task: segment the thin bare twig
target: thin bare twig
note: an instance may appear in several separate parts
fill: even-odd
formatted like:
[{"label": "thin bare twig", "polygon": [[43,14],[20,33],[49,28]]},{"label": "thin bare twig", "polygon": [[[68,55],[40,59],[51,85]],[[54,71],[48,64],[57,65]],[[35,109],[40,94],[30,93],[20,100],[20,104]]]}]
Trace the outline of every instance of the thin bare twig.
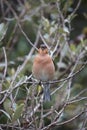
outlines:
[{"label": "thin bare twig", "polygon": [[77,5],[74,10],[71,14],[70,17],[72,17],[76,12],[80,5],[82,0],[79,0],[77,4]]},{"label": "thin bare twig", "polygon": [[3,47],[4,56],[5,60],[5,67],[4,72],[0,85],[0,93],[2,90],[2,85],[4,81],[7,71],[7,57],[5,47]]},{"label": "thin bare twig", "polygon": [[47,126],[41,129],[42,130],[48,130],[50,128],[54,127],[55,125],[60,126],[68,123],[74,120],[79,117],[87,111],[82,110],[84,111],[82,111],[78,114],[70,119],[66,121],[58,123],[58,121],[53,122]]},{"label": "thin bare twig", "polygon": [[5,66],[3,78],[5,78],[7,71],[7,57],[5,47],[3,47],[3,49],[5,60]]},{"label": "thin bare twig", "polygon": [[17,23],[22,33],[27,40],[29,44],[33,47],[38,51],[37,47],[35,46],[34,45],[31,41],[23,30],[19,21],[19,19],[16,13],[11,6],[8,1],[5,1],[7,5],[10,9],[15,17],[15,18],[17,21]]}]

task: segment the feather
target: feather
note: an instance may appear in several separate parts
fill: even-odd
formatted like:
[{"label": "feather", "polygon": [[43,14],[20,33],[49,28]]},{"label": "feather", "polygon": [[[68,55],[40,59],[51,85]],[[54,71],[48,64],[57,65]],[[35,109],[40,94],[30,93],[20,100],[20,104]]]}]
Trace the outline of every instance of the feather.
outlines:
[{"label": "feather", "polygon": [[44,102],[45,102],[49,101],[47,102],[51,101],[50,90],[50,84],[45,83],[44,85],[43,83],[43,87],[44,97],[43,98]]}]

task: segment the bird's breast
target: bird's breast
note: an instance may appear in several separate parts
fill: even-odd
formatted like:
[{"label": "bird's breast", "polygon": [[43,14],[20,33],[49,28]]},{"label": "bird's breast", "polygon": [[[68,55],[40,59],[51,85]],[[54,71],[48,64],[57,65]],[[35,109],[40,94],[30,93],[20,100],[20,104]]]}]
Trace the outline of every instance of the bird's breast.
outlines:
[{"label": "bird's breast", "polygon": [[34,77],[39,80],[44,81],[52,80],[53,79],[55,70],[54,65],[51,59],[49,58],[43,58],[45,59],[38,58],[38,61],[36,57],[35,63],[34,61],[32,72]]}]

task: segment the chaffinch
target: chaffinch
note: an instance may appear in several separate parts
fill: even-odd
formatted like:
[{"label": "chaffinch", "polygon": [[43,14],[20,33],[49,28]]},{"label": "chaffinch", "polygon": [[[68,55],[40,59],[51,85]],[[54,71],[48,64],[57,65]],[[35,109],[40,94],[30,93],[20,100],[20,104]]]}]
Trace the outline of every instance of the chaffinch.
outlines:
[{"label": "chaffinch", "polygon": [[43,98],[45,102],[48,101],[52,100],[51,99],[50,94],[50,86],[49,81],[53,79],[54,77],[55,69],[54,64],[52,60],[52,59],[48,53],[48,50],[46,46],[45,45],[41,45],[39,49],[38,48],[38,53],[34,60],[32,69],[32,73],[35,79],[36,78],[38,80],[42,81],[46,81],[46,83],[43,83],[44,88],[43,86],[44,97]]}]

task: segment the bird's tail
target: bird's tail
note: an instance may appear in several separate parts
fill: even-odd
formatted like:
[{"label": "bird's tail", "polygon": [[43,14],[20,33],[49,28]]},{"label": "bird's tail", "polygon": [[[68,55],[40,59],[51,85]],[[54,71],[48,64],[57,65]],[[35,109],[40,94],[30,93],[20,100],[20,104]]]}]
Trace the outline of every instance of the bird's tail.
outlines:
[{"label": "bird's tail", "polygon": [[43,98],[44,102],[48,102],[47,101],[49,102],[51,100],[50,91],[50,84],[47,84],[47,83],[43,85],[44,89],[43,87],[44,97]]}]

